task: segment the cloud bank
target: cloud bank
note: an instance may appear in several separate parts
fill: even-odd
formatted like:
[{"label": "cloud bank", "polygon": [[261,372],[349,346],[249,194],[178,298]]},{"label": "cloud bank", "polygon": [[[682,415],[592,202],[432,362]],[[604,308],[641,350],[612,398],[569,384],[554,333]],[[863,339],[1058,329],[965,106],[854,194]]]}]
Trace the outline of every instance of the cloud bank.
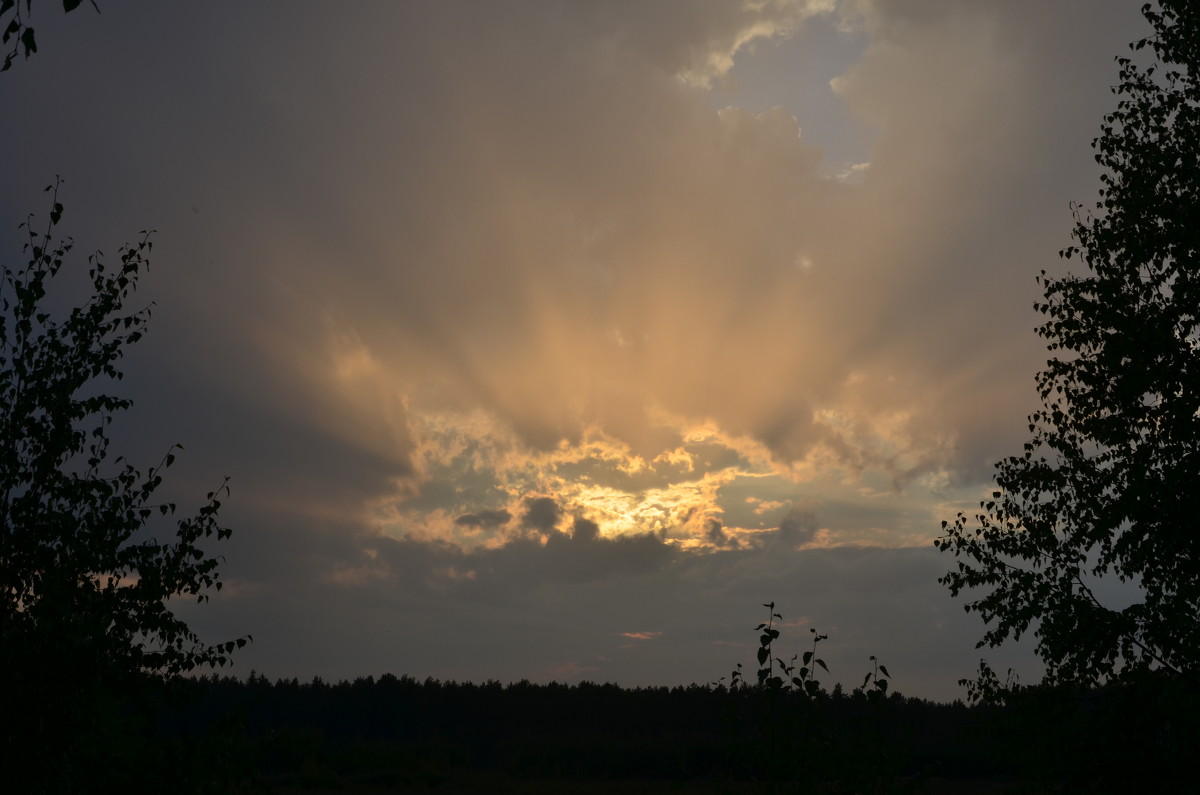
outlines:
[{"label": "cloud bank", "polygon": [[[634,682],[712,677],[721,667],[759,603],[774,600],[843,635],[850,650],[904,658],[923,692],[945,696],[972,665],[974,628],[933,581],[947,564],[927,550],[941,520],[986,489],[993,461],[1020,445],[1043,352],[1032,332],[1036,274],[1069,239],[1068,203],[1096,190],[1088,144],[1109,101],[1113,56],[1142,29],[1125,2],[833,1],[713,2],[350,4],[331,16],[320,3],[239,7],[218,25],[209,6],[120,7],[38,23],[45,50],[0,84],[4,108],[37,108],[5,122],[6,151],[18,151],[0,208],[14,227],[55,172],[67,175],[67,224],[75,238],[114,249],[123,230],[157,227],[155,267],[146,286],[158,305],[151,336],[130,360],[129,446],[149,458],[177,439],[189,448],[173,488],[200,494],[224,471],[234,475],[227,606],[196,617],[217,634],[256,634],[244,664],[299,674],[397,669],[443,676],[578,676]],[[766,58],[837,69],[832,81],[751,67]],[[808,87],[768,108],[738,106],[739,96],[769,97],[771,81]],[[448,626],[462,639],[437,652],[417,650]]]}]

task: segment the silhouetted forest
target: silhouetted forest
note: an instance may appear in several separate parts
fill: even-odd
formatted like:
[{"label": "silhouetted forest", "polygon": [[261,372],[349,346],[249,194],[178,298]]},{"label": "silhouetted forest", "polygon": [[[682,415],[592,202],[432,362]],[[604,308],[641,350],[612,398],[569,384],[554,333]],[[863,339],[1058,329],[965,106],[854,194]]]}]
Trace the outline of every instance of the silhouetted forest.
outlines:
[{"label": "silhouetted forest", "polygon": [[416,790],[473,791],[615,784],[681,791],[742,791],[783,786],[790,791],[855,792],[1052,791],[1177,790],[1191,775],[1191,753],[1198,735],[1193,687],[1177,680],[1150,675],[1137,684],[1086,691],[1037,686],[1012,690],[1005,706],[942,704],[895,694],[877,698],[861,689],[847,692],[839,685],[813,699],[796,690],[703,685],[629,689],[610,684],[459,683],[388,675],[339,682],[278,680],[252,675],[246,680],[213,676],[176,684],[171,706],[161,701],[151,729],[160,743],[208,749],[210,772],[223,767],[222,788],[236,782],[249,791],[335,790],[393,792]]}]

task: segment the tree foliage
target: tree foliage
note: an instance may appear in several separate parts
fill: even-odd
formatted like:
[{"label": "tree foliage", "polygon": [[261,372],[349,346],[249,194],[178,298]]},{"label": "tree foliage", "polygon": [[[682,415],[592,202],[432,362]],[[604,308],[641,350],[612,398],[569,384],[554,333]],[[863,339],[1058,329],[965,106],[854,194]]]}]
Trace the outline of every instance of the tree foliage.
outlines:
[{"label": "tree foliage", "polygon": [[[208,646],[166,606],[177,595],[207,601],[210,589],[221,589],[217,559],[206,555],[201,542],[228,538],[231,531],[217,521],[227,481],[209,495],[195,514],[177,520],[175,505],[154,500],[177,448],[170,449],[159,464],[143,471],[110,452],[110,423],[131,401],[105,393],[104,386],[123,377],[118,365],[125,348],[143,336],[150,309],[126,310],[151,250],[150,233],[120,252],[119,265],[109,269],[98,254],[89,259],[90,295],[84,303],[65,312],[53,311],[59,296],[48,291],[72,246],[71,241],[55,242],[53,234],[63,215],[57,184],[51,187],[51,213],[41,233],[25,222],[24,267],[4,267],[0,287],[0,667],[9,683],[0,698],[5,716],[37,715],[34,724],[5,720],[3,750],[55,747],[56,754],[39,754],[39,759],[67,758],[73,745],[99,732],[93,723],[114,717],[93,714],[104,700],[135,692],[139,686],[204,666],[222,666],[245,638]],[[164,531],[170,540],[161,541],[152,534]]]},{"label": "tree foliage", "polygon": [[[25,0],[23,13],[21,0],[0,0],[0,25],[3,29],[0,39],[5,46],[10,45],[0,68],[0,72],[10,69],[21,51],[27,60],[31,54],[38,52],[35,29],[27,22],[32,12],[32,0]],[[61,0],[65,14],[73,11],[82,4],[82,0]],[[99,13],[99,8],[95,0],[91,0],[92,7]]]},{"label": "tree foliage", "polygon": [[[1053,355],[1036,380],[1043,407],[1028,418],[1032,437],[1021,454],[997,462],[996,490],[977,515],[944,523],[937,547],[958,557],[958,565],[940,580],[954,596],[971,591],[966,610],[979,613],[989,627],[979,645],[997,645],[1032,628],[1050,680],[1092,683],[1156,667],[1193,677],[1200,659],[1200,534],[1196,530],[1195,501],[1200,477],[1200,5],[1182,0],[1166,0],[1141,9],[1154,34],[1131,45],[1130,57],[1118,57],[1119,83],[1113,90],[1118,100],[1092,144],[1102,172],[1099,199],[1092,208],[1073,207],[1075,242],[1059,255],[1082,264],[1085,272],[1056,277],[1041,273],[1045,299],[1034,307],[1047,318],[1038,329]],[[1098,584],[1103,577],[1129,583],[1139,597],[1130,605],[1108,604]]]}]

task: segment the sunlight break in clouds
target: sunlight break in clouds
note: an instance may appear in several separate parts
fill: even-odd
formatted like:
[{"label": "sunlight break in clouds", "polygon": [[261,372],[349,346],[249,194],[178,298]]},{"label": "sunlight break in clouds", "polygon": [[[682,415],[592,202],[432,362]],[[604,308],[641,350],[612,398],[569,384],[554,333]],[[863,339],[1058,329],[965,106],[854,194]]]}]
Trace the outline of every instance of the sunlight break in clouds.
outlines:
[{"label": "sunlight break in clouds", "polygon": [[[604,537],[653,533],[686,547],[713,545],[712,523],[722,515],[721,488],[734,480],[775,476],[762,448],[744,440],[724,439],[710,427],[681,428],[662,416],[656,421],[677,444],[649,458],[635,454],[629,446],[595,426],[585,427],[577,444],[564,441],[551,450],[530,449],[513,431],[480,411],[467,416],[414,414],[418,486],[403,487],[399,496],[386,498],[375,506],[375,516],[387,534],[451,541],[467,548],[496,546],[517,537],[539,537],[551,529],[565,532],[577,518],[594,523]],[[548,520],[523,521],[532,499],[552,499],[556,511]],[[440,495],[434,508],[410,493],[453,482],[454,496]],[[724,527],[724,536],[741,535],[763,529]],[[445,503],[452,504],[458,516],[451,519]]]},{"label": "sunlight break in clouds", "polygon": [[[470,191],[444,200],[434,191],[426,224],[374,242],[379,258],[369,292],[344,284],[324,291],[324,323],[293,355],[310,386],[342,406],[325,420],[377,455],[405,462],[392,492],[369,497],[366,519],[390,535],[489,547],[570,527],[577,518],[595,523],[604,537],[653,532],[688,550],[754,546],[796,500],[835,499],[840,491],[899,500],[949,486],[968,426],[942,426],[943,372],[978,348],[949,351],[932,306],[901,315],[891,299],[929,301],[905,284],[931,248],[914,230],[927,228],[941,200],[960,208],[964,200],[924,187],[928,206],[895,202],[897,170],[888,148],[897,108],[890,99],[875,108],[876,62],[896,58],[888,42],[875,42],[837,91],[885,134],[876,157],[853,182],[821,171],[821,151],[806,141],[793,116],[779,108],[755,114],[730,106],[713,113],[703,101],[705,80],[657,82],[636,57],[614,58],[611,47],[582,37],[557,71],[529,70],[521,58],[511,64],[527,91],[481,128],[472,120],[508,89],[481,71],[478,92],[450,79],[445,107],[454,136],[420,144]],[[698,68],[695,42],[665,47],[675,62],[657,62],[664,75],[724,74],[752,43],[793,36],[812,15],[833,13],[833,4],[754,3],[735,16],[725,4]],[[807,543],[913,543],[915,527],[829,519]],[[559,91],[564,80],[592,103],[557,106],[550,117],[536,98]],[[524,521],[528,499],[551,499],[558,512],[550,525]],[[737,488],[739,506],[749,497],[781,504],[774,511],[737,515],[726,496]],[[925,62],[900,59],[886,80],[924,80]],[[485,39],[453,72],[481,68],[495,43]],[[954,332],[986,345],[991,330],[974,326]],[[1010,78],[985,59],[976,79]],[[706,444],[729,460],[706,464],[698,452]],[[564,20],[529,20],[531,33]],[[945,30],[961,38],[972,17]],[[956,45],[955,58],[974,58],[971,47]],[[395,301],[387,312],[375,306],[382,295]]]},{"label": "sunlight break in clouds", "polygon": [[[512,15],[525,43],[516,52],[474,26],[453,26],[471,45],[424,77],[436,88],[438,114],[383,115],[379,123],[406,147],[394,164],[385,157],[353,187],[362,207],[412,206],[412,213],[365,212],[353,222],[366,254],[363,265],[332,280],[321,263],[341,242],[312,229],[290,228],[300,259],[325,322],[295,335],[289,358],[333,434],[396,466],[390,489],[364,495],[362,522],[385,536],[484,551],[595,529],[599,539],[651,535],[681,551],[758,550],[784,538],[788,549],[925,545],[937,529],[939,507],[973,496],[995,440],[1019,425],[1032,398],[1021,382],[994,373],[1032,373],[1038,356],[1022,317],[1033,283],[997,279],[1002,263],[1034,259],[1053,234],[1000,240],[992,225],[997,212],[1024,229],[1054,201],[1032,181],[1054,164],[1030,158],[1023,142],[1041,133],[1045,106],[1030,107],[1016,87],[1054,70],[1033,65],[1025,20],[982,2],[941,9],[931,2],[906,9],[871,3],[720,3],[666,25],[659,5],[638,14]],[[832,95],[878,133],[869,158],[832,173],[791,112],[708,106],[708,96],[737,63],[833,14],[839,28],[867,38],[857,61],[832,81]],[[341,173],[317,171],[319,182],[345,194]],[[996,307],[1004,322],[981,322],[980,306]]]},{"label": "sunlight break in clouds", "polygon": [[[936,647],[950,683],[974,670],[976,630],[935,583],[944,566],[928,544],[942,520],[987,490],[994,460],[1020,449],[1045,352],[1034,334],[1035,275],[1069,239],[1069,203],[1096,195],[1090,142],[1112,101],[1113,56],[1145,32],[1135,4],[1120,0],[799,0],[639,0],[388,3],[296,2],[239,4],[237,24],[214,27],[203,3],[118,4],[93,17],[47,15],[38,25],[47,50],[0,81],[5,107],[37,108],[2,126],[13,159],[2,196],[7,244],[53,174],[65,175],[71,235],[111,251],[135,229],[155,227],[154,326],[121,383],[137,406],[126,439],[130,460],[154,460],[174,440],[188,445],[178,466],[181,500],[231,474],[228,608],[213,636],[256,636],[243,661],[273,675],[354,675],[389,670],[465,678],[568,674],[626,681],[709,681],[731,662],[715,643],[740,641],[747,609],[774,598],[840,635],[831,654],[894,654],[893,670],[923,671]],[[663,637],[618,650],[629,627],[655,627]],[[155,98],[128,115],[129,96]],[[86,128],[86,146],[63,136]]]},{"label": "sunlight break in clouds", "polygon": [[[786,529],[798,494],[816,489],[825,494],[898,497],[894,482],[875,478],[877,486],[864,485],[862,468],[852,471],[837,465],[836,451],[819,447],[805,465],[776,463],[767,447],[749,438],[724,436],[711,422],[692,426],[658,411],[653,422],[676,444],[649,458],[634,454],[629,446],[593,426],[585,428],[578,443],[563,441],[551,450],[530,449],[513,431],[481,411],[465,415],[415,413],[410,435],[415,440],[416,482],[402,481],[396,495],[379,498],[370,509],[371,520],[388,536],[454,543],[463,549],[495,548],[520,538],[535,538],[544,544],[550,532],[577,534],[582,519],[604,538],[652,533],[678,548],[697,551],[760,546],[767,534]],[[792,543],[799,548],[887,542],[887,530],[850,524],[840,527],[814,527]],[[898,454],[894,444],[879,442],[885,450],[874,458],[893,465]],[[872,429],[871,439],[887,439],[887,427]],[[912,542],[897,526],[893,543]],[[840,442],[847,431],[830,427],[831,438]],[[789,499],[764,499],[757,494],[788,495]]]}]

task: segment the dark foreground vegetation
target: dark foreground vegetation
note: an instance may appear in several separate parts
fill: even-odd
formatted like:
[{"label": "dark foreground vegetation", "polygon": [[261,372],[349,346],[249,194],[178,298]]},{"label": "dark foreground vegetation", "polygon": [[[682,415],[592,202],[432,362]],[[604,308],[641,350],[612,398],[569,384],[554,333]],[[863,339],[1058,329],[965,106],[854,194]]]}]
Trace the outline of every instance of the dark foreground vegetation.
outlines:
[{"label": "dark foreground vegetation", "polygon": [[[802,690],[704,685],[628,689],[609,684],[456,683],[387,675],[340,682],[278,680],[252,675],[246,680],[213,676],[177,683],[169,705],[162,700],[137,745],[144,761],[155,757],[173,791],[300,791],[396,792],[419,791],[600,791],[619,786],[625,791],[1002,792],[1179,791],[1189,779],[1198,726],[1194,688],[1173,678],[1151,676],[1138,683],[1081,692],[1041,686],[1006,690],[1006,704],[939,704],[894,693],[878,698],[870,688],[847,692],[839,685],[812,698]],[[195,773],[192,782],[178,781],[183,771]]]}]

